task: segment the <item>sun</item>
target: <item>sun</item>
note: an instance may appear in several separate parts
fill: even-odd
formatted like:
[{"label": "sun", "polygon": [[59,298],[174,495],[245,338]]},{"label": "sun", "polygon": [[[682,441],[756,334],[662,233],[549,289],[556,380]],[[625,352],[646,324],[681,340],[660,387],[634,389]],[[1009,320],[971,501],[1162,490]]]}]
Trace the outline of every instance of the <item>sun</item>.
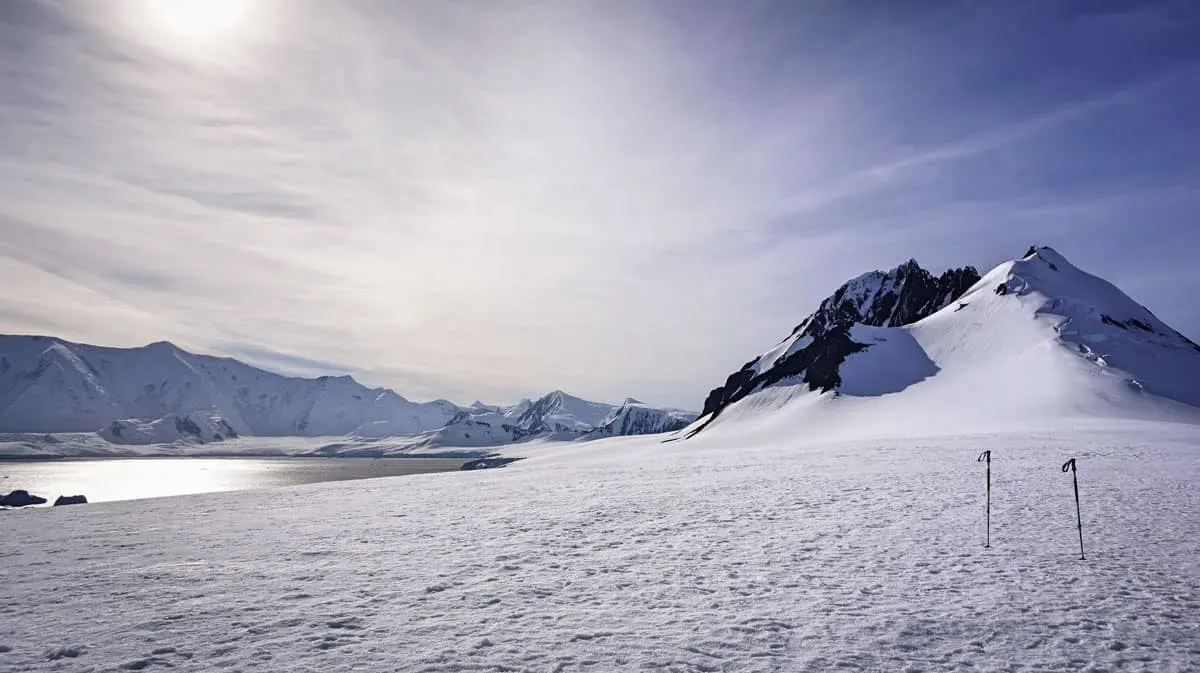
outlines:
[{"label": "sun", "polygon": [[263,10],[270,0],[123,0],[125,34],[165,55],[184,59],[199,64],[237,63],[247,56],[246,50],[264,37],[267,21]]},{"label": "sun", "polygon": [[157,27],[170,37],[197,42],[208,42],[223,39],[239,31],[248,20],[251,0],[142,0],[152,28]]}]

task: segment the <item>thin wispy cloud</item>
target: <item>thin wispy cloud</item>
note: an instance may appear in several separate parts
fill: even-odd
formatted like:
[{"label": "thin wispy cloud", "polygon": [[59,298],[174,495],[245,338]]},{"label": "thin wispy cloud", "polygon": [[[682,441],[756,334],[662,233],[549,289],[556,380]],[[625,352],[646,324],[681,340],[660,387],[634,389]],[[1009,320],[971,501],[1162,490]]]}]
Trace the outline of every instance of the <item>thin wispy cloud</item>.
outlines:
[{"label": "thin wispy cloud", "polygon": [[[414,398],[505,401],[558,387],[599,399],[637,398],[694,408],[722,375],[789,328],[847,276],[916,256],[927,265],[992,264],[1038,240],[1054,244],[1087,268],[1123,278],[1157,248],[1107,211],[1071,205],[1180,185],[1200,169],[1195,148],[1197,49],[1181,39],[1197,19],[1168,6],[1127,18],[1138,30],[1114,38],[1113,18],[1041,3],[1014,3],[980,12],[948,3],[928,13],[789,3],[709,3],[213,1],[228,14],[182,20],[141,0],[45,0],[0,7],[0,330],[51,333],[78,340],[131,346],[160,339],[305,375],[336,367]],[[1151,204],[1173,247],[1199,242],[1187,227],[1198,197],[1177,192],[1168,206]],[[1142,299],[1184,332],[1200,333],[1200,318],[1185,289]],[[1112,77],[1084,74],[1100,40],[1126,57]],[[1041,62],[1053,34],[1078,58]],[[1027,52],[982,37],[1005,25]],[[1148,39],[1175,49],[1146,50]],[[1160,151],[1157,164],[1138,147]]]}]

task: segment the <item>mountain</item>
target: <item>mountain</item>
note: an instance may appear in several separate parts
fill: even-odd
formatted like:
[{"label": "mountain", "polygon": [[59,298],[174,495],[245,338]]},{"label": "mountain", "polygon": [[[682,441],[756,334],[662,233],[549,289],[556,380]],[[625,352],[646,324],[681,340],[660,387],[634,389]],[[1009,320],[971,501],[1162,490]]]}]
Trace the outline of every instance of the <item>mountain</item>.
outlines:
[{"label": "mountain", "polygon": [[102,428],[119,437],[112,423],[128,419],[154,421],[174,416],[183,419],[197,413],[223,420],[236,434],[271,436],[314,436],[350,434],[370,423],[384,423],[396,434],[416,433],[443,426],[460,411],[447,400],[416,404],[389,390],[367,388],[347,376],[306,379],[277,375],[231,359],[191,354],[163,341],[133,350],[92,346],[45,337],[0,335],[0,431],[37,433],[97,431]]},{"label": "mountain", "polygon": [[741,368],[708,395],[700,421],[687,430],[687,437],[735,418],[794,424],[797,432],[847,433],[857,424],[884,424],[889,432],[974,431],[1086,419],[1128,418],[1200,422],[1200,347],[1170,327],[1110,283],[1078,269],[1051,247],[1032,247],[1023,258],[1003,263],[981,278],[970,266],[934,276],[912,261],[888,272],[871,272],[842,286],[782,341]]},{"label": "mountain", "polygon": [[726,407],[760,389],[784,381],[796,379],[808,385],[811,390],[830,391],[841,385],[840,366],[849,355],[866,348],[851,339],[850,330],[854,325],[897,326],[909,324],[931,315],[955,300],[981,278],[973,267],[949,270],[937,278],[911,260],[888,272],[874,271],[850,280],[822,302],[818,309],[795,327],[787,338],[728,377],[724,385],[710,392],[704,403],[702,414],[712,419],[719,415]]},{"label": "mountain", "polygon": [[556,390],[536,400],[524,400],[510,407],[471,406],[444,427],[421,435],[421,443],[434,446],[484,446],[514,442],[535,438],[562,440],[594,439],[603,437],[648,434],[674,431],[687,427],[699,414],[680,410],[655,408],[629,399],[619,406],[588,401]]},{"label": "mountain", "polygon": [[664,433],[684,429],[697,419],[697,413],[673,409],[655,408],[629,397],[622,405],[613,409],[590,433],[595,436],[621,436]]},{"label": "mountain", "polygon": [[[165,342],[127,349],[79,344],[49,337],[0,335],[0,433],[97,433],[114,444],[152,444],[176,441],[203,442],[220,441],[240,436],[350,436],[372,438],[411,436],[424,445],[481,446],[541,437],[572,439],[586,437],[619,406],[586,401],[557,390],[535,401],[525,400],[506,408],[477,402],[465,408],[444,400],[417,404],[388,389],[364,387],[349,376],[309,378],[288,377],[258,369],[233,359],[191,354]],[[629,428],[656,426],[644,423]]]}]

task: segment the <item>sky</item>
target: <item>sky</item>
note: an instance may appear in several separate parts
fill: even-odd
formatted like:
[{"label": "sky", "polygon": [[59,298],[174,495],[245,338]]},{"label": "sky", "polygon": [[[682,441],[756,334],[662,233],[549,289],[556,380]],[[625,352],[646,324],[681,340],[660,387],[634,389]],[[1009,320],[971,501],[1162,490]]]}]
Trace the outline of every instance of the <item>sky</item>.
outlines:
[{"label": "sky", "polygon": [[970,264],[985,270],[1038,244],[1052,245],[1079,267],[1112,281],[1182,333],[1200,341],[1200,13],[1196,3],[1032,0],[996,2],[521,0],[19,0],[0,3],[0,332],[50,335],[102,345],[133,346],[161,340],[293,375],[350,374],[418,400],[504,403],[558,389],[599,401],[639,400],[694,409],[730,373],[777,341],[846,279],[913,258],[934,271]]}]

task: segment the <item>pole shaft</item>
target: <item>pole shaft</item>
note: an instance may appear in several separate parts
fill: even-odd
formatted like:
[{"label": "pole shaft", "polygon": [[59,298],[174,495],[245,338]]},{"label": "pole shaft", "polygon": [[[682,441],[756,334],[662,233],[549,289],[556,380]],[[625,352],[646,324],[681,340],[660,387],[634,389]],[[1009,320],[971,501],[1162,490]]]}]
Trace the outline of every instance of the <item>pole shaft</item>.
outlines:
[{"label": "pole shaft", "polygon": [[990,455],[987,460],[986,475],[987,484],[986,487],[986,536],[985,547],[990,547],[990,463]]},{"label": "pole shaft", "polygon": [[1077,474],[1076,468],[1072,464],[1072,471],[1075,499],[1077,510],[1077,524],[1079,537],[1081,556],[1081,560],[1085,560],[1082,530],[1082,525]]}]

